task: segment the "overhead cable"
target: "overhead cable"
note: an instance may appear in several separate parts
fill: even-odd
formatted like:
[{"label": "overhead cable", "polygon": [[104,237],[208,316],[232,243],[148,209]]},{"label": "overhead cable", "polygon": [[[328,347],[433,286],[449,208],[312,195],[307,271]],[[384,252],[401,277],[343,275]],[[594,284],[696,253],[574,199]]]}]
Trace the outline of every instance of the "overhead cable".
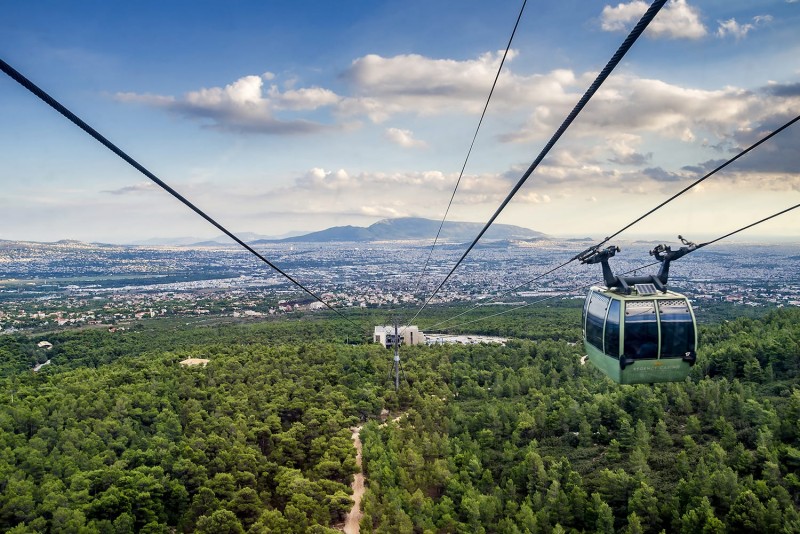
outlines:
[{"label": "overhead cable", "polygon": [[[496,301],[511,293],[515,292],[521,288],[530,284],[564,267],[573,261],[574,261],[574,257],[569,260],[560,264],[557,266],[527,281],[508,290],[493,298],[492,301]],[[428,328],[434,328],[466,314],[479,307],[488,305],[491,303],[477,303],[465,311],[453,316]]]},{"label": "overhead cable", "polygon": [[[501,72],[508,54],[514,37],[528,0],[523,0],[522,4],[503,55],[480,117],[457,180],[433,242],[431,246],[421,271],[417,278],[413,294],[416,294],[427,272],[428,267],[450,209],[464,173],[479,132]],[[408,326],[406,323],[402,331],[404,333]]]},{"label": "overhead cable", "polygon": [[527,0],[524,0],[509,39],[493,82],[471,142],[463,164],[440,225],[416,284],[417,290],[426,273],[429,263],[445,222],[464,173],[479,132],[505,61],[510,49],[511,45],[525,8]]},{"label": "overhead cable", "polygon": [[270,261],[175,190],[110,141],[39,87],[0,58],[0,69],[17,82],[114,153],[215,227],[289,281],[342,318],[354,325],[359,326],[345,316],[316,294]]},{"label": "overhead cable", "polygon": [[697,248],[703,247],[712,244],[741,232],[784,214],[800,207],[800,203],[790,207],[779,212],[754,222],[708,242],[697,245]]},{"label": "overhead cable", "polygon": [[[746,230],[794,210],[800,208],[800,203],[785,209],[716,238],[710,241],[703,243],[697,245],[694,251],[706,246],[713,244]],[[472,320],[447,328],[454,329],[500,315],[504,314],[542,302],[555,298],[560,295],[556,295],[521,305],[513,308]],[[624,272],[620,276],[659,264],[661,262],[652,262],[652,263]],[[587,288],[595,284],[589,284],[575,288],[575,291]]]},{"label": "overhead cable", "polygon": [[654,0],[654,1],[605,66],[539,154],[485,225],[447,275],[418,310],[410,322],[412,322],[431,301],[445,284],[511,200],[556,143],[629,50],[663,6],[667,0]]},{"label": "overhead cable", "polygon": [[[800,114],[770,133],[707,173],[666,200],[659,204],[606,238],[598,244],[591,247],[563,263],[496,296],[492,300],[497,300],[526,286],[564,267],[586,252],[598,249],[615,237],[657,211],[684,194],[729,165],[794,124],[800,119]],[[431,328],[438,326],[459,317],[480,306],[484,306],[489,303],[476,303],[473,307],[435,325]]]},{"label": "overhead cable", "polygon": [[703,176],[674,195],[647,212],[610,236],[605,238],[596,248],[599,248],[606,243],[615,237],[672,201],[677,198],[715,174],[719,171],[748,153],[792,125],[800,119],[800,114],[781,126],[772,132],[740,152],[736,155]]},{"label": "overhead cable", "polygon": [[[525,303],[515,307],[469,321],[447,328],[447,330],[460,328],[461,327],[470,324],[515,311],[527,307],[557,298],[562,295],[553,295],[529,303]],[[655,262],[621,273],[621,276],[659,264],[661,262]],[[578,287],[573,291],[577,291],[588,288],[598,283],[599,282],[596,282]],[[472,308],[463,313],[466,313],[475,308]],[[438,325],[435,325],[428,328],[433,328]]]}]

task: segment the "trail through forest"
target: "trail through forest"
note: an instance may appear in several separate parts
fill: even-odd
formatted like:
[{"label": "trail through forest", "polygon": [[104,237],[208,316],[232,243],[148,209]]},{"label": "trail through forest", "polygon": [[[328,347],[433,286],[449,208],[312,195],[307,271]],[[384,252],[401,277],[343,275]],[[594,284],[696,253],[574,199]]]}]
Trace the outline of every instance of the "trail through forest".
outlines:
[{"label": "trail through forest", "polygon": [[346,517],[344,529],[345,534],[358,534],[360,529],[360,521],[363,514],[360,508],[360,503],[364,493],[364,475],[362,465],[362,445],[359,434],[363,426],[353,427],[352,438],[356,452],[356,463],[358,470],[354,477],[352,484],[353,494],[352,496],[354,503],[353,507]]},{"label": "trail through forest", "polygon": [[[356,463],[358,470],[351,485],[353,492],[352,496],[354,504],[351,510],[346,516],[343,530],[345,534],[359,534],[360,528],[360,523],[363,513],[360,507],[360,503],[365,490],[365,480],[362,462],[362,443],[360,439],[360,432],[364,426],[352,427],[352,438],[356,452]],[[389,422],[399,422],[402,417],[406,415],[405,411],[393,419]],[[379,427],[385,427],[388,422],[384,422]]]}]

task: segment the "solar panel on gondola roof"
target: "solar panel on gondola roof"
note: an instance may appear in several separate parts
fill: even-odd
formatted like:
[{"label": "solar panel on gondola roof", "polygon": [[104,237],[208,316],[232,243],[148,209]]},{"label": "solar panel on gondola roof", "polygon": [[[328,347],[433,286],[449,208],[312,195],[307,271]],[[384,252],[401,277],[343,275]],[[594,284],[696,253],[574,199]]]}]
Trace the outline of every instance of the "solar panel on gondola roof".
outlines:
[{"label": "solar panel on gondola roof", "polygon": [[639,295],[653,295],[657,293],[655,285],[651,283],[645,283],[643,284],[635,284],[634,286],[636,290]]}]

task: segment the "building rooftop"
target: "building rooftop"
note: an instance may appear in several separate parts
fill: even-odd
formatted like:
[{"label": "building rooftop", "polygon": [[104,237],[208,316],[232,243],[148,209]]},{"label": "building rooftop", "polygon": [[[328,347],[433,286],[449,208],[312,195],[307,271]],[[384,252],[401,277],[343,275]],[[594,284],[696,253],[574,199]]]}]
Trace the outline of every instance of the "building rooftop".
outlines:
[{"label": "building rooftop", "polygon": [[200,365],[204,367],[208,364],[210,360],[208,359],[193,358],[189,358],[179,362],[181,366],[195,366]]}]

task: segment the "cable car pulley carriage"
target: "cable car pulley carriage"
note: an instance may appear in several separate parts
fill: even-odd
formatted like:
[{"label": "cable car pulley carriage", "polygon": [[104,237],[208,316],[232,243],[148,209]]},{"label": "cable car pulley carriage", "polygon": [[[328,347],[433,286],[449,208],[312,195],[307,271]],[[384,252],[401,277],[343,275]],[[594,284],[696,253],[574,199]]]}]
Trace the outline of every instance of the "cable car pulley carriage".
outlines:
[{"label": "cable car pulley carriage", "polygon": [[696,361],[697,331],[693,310],[687,296],[667,290],[670,263],[702,246],[687,241],[679,236],[684,246],[674,252],[669,246],[659,245],[649,253],[662,263],[657,275],[627,277],[614,275],[607,261],[621,249],[613,246],[600,250],[592,248],[577,257],[585,264],[601,264],[606,287],[593,286],[586,297],[582,317],[584,344],[589,360],[606,375],[617,383],[632,384],[683,381]]}]

